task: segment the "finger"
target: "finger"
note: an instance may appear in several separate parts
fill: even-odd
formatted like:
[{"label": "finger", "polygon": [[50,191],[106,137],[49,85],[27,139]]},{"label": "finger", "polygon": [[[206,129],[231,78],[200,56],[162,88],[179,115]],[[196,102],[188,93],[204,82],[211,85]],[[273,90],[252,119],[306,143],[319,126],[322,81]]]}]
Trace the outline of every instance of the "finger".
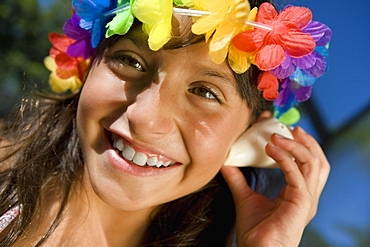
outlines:
[{"label": "finger", "polygon": [[306,184],[305,179],[300,170],[298,166],[294,161],[290,155],[285,151],[271,143],[268,143],[265,149],[267,154],[278,163],[281,170],[283,171],[287,185],[297,188],[303,187],[302,186],[302,184]]},{"label": "finger", "polygon": [[224,166],[221,168],[221,172],[232,193],[236,205],[238,205],[244,200],[254,193],[254,192],[249,186],[242,172],[236,167],[230,167]]},{"label": "finger", "polygon": [[282,137],[282,136],[274,134],[272,137],[272,142],[278,147],[286,151],[294,157],[296,165],[297,163],[300,171],[304,178],[308,188],[311,194],[316,194],[318,184],[320,167],[320,162],[316,155],[311,152],[308,148],[297,141]]},{"label": "finger", "polygon": [[279,194],[277,198],[284,201],[290,202],[294,205],[299,206],[301,211],[300,215],[304,217],[307,223],[311,220],[314,215],[316,211],[317,205],[318,200],[316,194],[316,188],[308,188],[307,178],[305,178],[300,169],[299,166],[286,151],[269,143],[266,147],[266,153],[276,161],[283,172],[285,176],[286,184],[282,189]]},{"label": "finger", "polygon": [[317,190],[318,195],[320,195],[325,185],[329,175],[330,171],[330,165],[328,161],[324,152],[321,147],[313,137],[305,132],[302,128],[298,127],[294,129],[293,134],[295,140],[300,143],[311,151],[311,153],[315,154],[319,161],[319,178]]},{"label": "finger", "polygon": [[294,139],[295,140],[304,146],[311,151],[311,152],[316,154],[318,158],[322,160],[326,160],[326,157],[322,149],[316,140],[310,135],[305,132],[303,128],[299,127],[296,127],[292,132]]},{"label": "finger", "polygon": [[319,145],[315,139],[310,135],[306,133],[300,128],[296,128],[293,132],[294,141],[290,140],[285,140],[282,138],[276,138],[275,144],[281,147],[280,145],[285,145],[285,150],[289,151],[295,158],[305,178],[307,185],[308,191],[311,196],[311,207],[309,221],[316,213],[318,201],[327,180],[330,168],[329,164],[326,158],[324,153]]}]

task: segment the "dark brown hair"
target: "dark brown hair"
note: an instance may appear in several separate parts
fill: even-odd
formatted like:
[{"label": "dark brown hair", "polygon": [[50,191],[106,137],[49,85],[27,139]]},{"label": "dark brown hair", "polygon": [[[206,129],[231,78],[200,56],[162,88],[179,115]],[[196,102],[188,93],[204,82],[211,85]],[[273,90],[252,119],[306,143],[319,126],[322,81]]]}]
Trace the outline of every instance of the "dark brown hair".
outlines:
[{"label": "dark brown hair", "polygon": [[[73,184],[80,181],[83,170],[83,158],[80,148],[76,125],[76,116],[79,94],[68,96],[47,96],[38,94],[24,99],[17,110],[9,116],[8,121],[0,130],[0,215],[4,214],[13,206],[22,205],[21,213],[5,231],[0,235],[0,246],[9,246],[16,242],[20,236],[27,236],[26,229],[41,222],[43,213],[40,211],[43,200],[42,196],[45,191],[56,193],[61,202],[59,211],[49,229],[36,246],[40,246],[57,226],[65,206]],[[148,230],[143,243],[144,246],[224,246],[235,221],[234,205],[231,194],[222,176],[218,174],[208,185],[198,191],[177,200],[165,204],[154,218]],[[239,92],[252,110],[253,114],[251,122],[255,121],[262,111],[272,109],[271,103],[264,100],[257,88],[257,81],[260,71],[253,66],[243,74],[235,74],[238,84]],[[255,169],[250,168],[245,171],[247,179],[252,183],[262,174]],[[117,39],[113,37],[102,42],[99,48],[97,58]],[[263,1],[250,1],[252,7],[260,5]]]}]

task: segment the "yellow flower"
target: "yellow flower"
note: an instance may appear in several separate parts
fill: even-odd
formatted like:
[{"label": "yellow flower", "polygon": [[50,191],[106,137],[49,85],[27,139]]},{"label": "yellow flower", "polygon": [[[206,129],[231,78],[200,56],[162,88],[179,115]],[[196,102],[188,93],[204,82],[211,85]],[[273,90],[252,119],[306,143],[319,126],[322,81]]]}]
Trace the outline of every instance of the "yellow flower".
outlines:
[{"label": "yellow flower", "polygon": [[257,53],[257,52],[252,53],[248,53],[241,51],[237,49],[231,44],[229,47],[228,63],[234,72],[239,74],[243,73],[250,68],[251,64],[255,64],[254,60]]},{"label": "yellow flower", "polygon": [[222,0],[224,1],[216,0],[193,0],[194,6],[195,9],[200,10],[207,11],[211,13],[209,15],[205,15],[196,20],[192,27],[192,32],[198,35],[205,34],[206,40],[207,42],[208,40],[225,17],[231,4],[235,0]]},{"label": "yellow flower", "polygon": [[80,79],[76,76],[72,76],[67,79],[61,79],[61,78],[57,76],[57,66],[54,59],[52,57],[48,56],[44,59],[45,68],[46,67],[49,71],[50,69],[51,73],[49,77],[49,84],[52,90],[56,93],[61,93],[65,92],[69,90],[74,93],[78,91],[82,86],[82,83]]},{"label": "yellow flower", "polygon": [[149,37],[148,42],[151,50],[156,51],[162,48],[171,38],[172,27],[172,23],[173,4],[172,0],[136,0],[132,7],[133,12],[136,18],[140,20],[143,24],[143,30]]},{"label": "yellow flower", "polygon": [[198,9],[211,12],[210,14],[199,18],[195,22],[192,28],[193,34],[205,34],[206,42],[212,36],[210,44],[210,56],[213,61],[218,64],[223,63],[229,52],[231,64],[230,65],[236,73],[241,73],[248,69],[250,65],[249,57],[253,57],[253,54],[248,54],[238,51],[230,46],[230,42],[234,36],[241,32],[251,28],[246,25],[246,21],[254,21],[257,14],[257,8],[250,10],[250,6],[249,1],[243,0],[194,0],[194,5],[196,9]]}]

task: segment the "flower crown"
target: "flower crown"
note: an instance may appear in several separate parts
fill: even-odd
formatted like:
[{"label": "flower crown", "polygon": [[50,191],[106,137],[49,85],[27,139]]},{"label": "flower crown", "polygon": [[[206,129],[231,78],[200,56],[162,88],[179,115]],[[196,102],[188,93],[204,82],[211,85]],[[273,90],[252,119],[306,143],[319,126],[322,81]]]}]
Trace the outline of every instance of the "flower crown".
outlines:
[{"label": "flower crown", "polygon": [[209,44],[209,55],[214,62],[219,64],[226,60],[235,73],[243,73],[254,63],[262,72],[258,81],[258,89],[262,91],[265,98],[274,102],[276,117],[287,124],[292,124],[299,120],[299,113],[294,106],[310,98],[313,83],[327,70],[328,45],[332,34],[331,30],[324,24],[312,20],[312,14],[310,10],[304,7],[286,6],[279,14],[271,3],[264,3],[258,8],[251,9],[248,1],[242,0],[72,0],[73,16],[65,22],[63,29],[65,35],[54,33],[49,33],[49,39],[53,45],[50,51],[50,56],[46,57],[44,63],[51,72],[49,83],[53,92],[60,93],[68,91],[77,92],[81,87],[87,73],[91,57],[95,55],[97,47],[102,40],[116,34],[123,35],[129,31],[135,18],[142,22],[143,31],[148,35],[149,48],[155,51],[161,49],[171,38],[172,27],[171,22],[173,14],[193,16],[192,32],[197,35],[205,35],[206,40]]}]

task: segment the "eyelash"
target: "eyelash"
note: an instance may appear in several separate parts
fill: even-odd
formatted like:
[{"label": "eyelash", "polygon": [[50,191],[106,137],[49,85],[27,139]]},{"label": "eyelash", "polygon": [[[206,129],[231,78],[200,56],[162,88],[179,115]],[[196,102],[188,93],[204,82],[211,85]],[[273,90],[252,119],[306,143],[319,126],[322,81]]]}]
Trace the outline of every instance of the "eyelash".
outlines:
[{"label": "eyelash", "polygon": [[140,72],[146,72],[146,70],[142,64],[138,60],[135,56],[128,54],[115,54],[109,57],[109,58],[113,60],[119,61],[122,65],[127,66],[128,66],[135,69]]},{"label": "eyelash", "polygon": [[[130,55],[122,55],[119,59],[125,64],[141,72],[146,72],[143,65],[134,57]],[[124,61],[127,60],[129,61]]]},{"label": "eyelash", "polygon": [[[218,95],[210,88],[204,85],[199,85],[201,86],[198,86],[188,89],[188,91],[194,94],[204,98],[208,100],[214,100],[218,102],[220,102]],[[201,90],[205,90],[205,92],[197,92],[195,91],[200,89]],[[212,98],[205,96],[207,94],[211,94]]]}]

